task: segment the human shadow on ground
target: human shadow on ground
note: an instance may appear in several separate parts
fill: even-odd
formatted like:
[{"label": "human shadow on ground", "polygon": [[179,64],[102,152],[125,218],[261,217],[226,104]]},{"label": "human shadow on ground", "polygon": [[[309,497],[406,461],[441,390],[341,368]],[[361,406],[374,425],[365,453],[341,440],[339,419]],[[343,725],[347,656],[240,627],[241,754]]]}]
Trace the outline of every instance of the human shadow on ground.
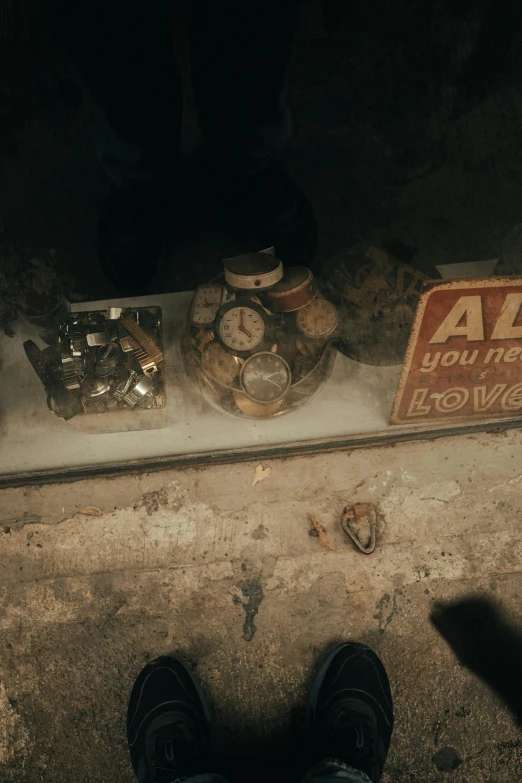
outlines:
[{"label": "human shadow on ground", "polygon": [[470,596],[448,604],[438,603],[431,614],[431,622],[451,647],[459,661],[496,692],[513,713],[518,722],[522,725],[522,634],[504,616],[501,609],[489,599]]}]

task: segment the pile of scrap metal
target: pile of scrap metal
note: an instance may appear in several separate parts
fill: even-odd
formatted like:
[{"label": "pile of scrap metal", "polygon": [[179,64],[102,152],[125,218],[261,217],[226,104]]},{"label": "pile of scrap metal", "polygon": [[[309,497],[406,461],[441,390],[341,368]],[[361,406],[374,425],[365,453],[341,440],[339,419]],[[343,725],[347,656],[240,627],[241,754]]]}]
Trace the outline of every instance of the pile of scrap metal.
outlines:
[{"label": "pile of scrap metal", "polygon": [[127,409],[147,409],[163,407],[165,403],[161,325],[161,310],[156,307],[125,309],[110,306],[106,311],[93,311],[69,314],[60,325],[54,342],[42,351],[31,339],[24,343],[25,353],[47,392],[47,405],[54,414],[66,420],[83,413],[103,413]]}]

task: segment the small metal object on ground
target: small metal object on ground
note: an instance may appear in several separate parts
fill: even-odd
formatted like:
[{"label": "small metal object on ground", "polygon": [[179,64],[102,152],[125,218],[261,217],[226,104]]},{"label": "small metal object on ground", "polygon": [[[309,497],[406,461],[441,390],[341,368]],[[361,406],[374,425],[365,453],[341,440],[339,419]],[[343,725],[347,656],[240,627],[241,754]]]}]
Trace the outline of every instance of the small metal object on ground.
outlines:
[{"label": "small metal object on ground", "polygon": [[[374,551],[376,544],[376,530],[377,516],[375,508],[371,504],[365,503],[358,503],[351,507],[345,509],[341,521],[341,527],[344,532],[353,542],[359,550],[365,554],[370,554]],[[361,528],[364,536],[364,528],[369,528],[366,545],[361,539]]]}]

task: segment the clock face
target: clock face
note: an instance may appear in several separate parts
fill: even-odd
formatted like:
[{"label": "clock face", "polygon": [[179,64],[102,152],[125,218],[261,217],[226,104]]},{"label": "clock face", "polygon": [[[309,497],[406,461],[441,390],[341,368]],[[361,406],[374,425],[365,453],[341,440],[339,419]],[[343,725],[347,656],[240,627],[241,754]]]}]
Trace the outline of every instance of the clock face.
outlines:
[{"label": "clock face", "polygon": [[254,351],[263,343],[266,333],[266,322],[261,307],[247,301],[244,305],[236,301],[221,312],[217,329],[220,340],[227,349],[240,353]]},{"label": "clock face", "polygon": [[240,361],[230,353],[227,353],[219,343],[214,341],[208,344],[205,348],[202,354],[202,366],[205,372],[219,382],[227,386],[231,386],[239,372],[240,365]]},{"label": "clock face", "polygon": [[218,284],[213,285],[204,285],[197,288],[194,295],[191,311],[191,323],[196,326],[212,326],[224,300],[225,290],[223,286]]},{"label": "clock face", "polygon": [[326,300],[316,298],[298,312],[296,316],[296,323],[299,330],[308,337],[313,338],[323,338],[329,336],[336,328],[338,321],[338,316],[337,311],[334,305]]},{"label": "clock face", "polygon": [[268,352],[260,352],[246,360],[241,371],[241,382],[243,389],[251,400],[261,403],[270,403],[278,401],[284,397],[291,383],[291,372],[288,364],[281,356]]}]

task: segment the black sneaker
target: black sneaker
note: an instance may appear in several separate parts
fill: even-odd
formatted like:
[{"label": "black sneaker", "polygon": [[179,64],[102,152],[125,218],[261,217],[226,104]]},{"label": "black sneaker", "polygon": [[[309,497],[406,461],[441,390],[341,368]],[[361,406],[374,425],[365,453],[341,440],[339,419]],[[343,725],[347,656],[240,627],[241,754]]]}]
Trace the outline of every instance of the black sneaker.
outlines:
[{"label": "black sneaker", "polygon": [[189,777],[204,770],[210,752],[210,708],[199,683],[193,674],[180,660],[169,657],[162,657],[153,661],[144,668],[136,680],[130,697],[127,718],[127,732],[131,761],[139,783],[172,783],[180,778]]},{"label": "black sneaker", "polygon": [[139,295],[143,293],[156,271],[166,231],[168,199],[166,189],[157,185],[148,185],[141,184],[126,188],[122,188],[112,185],[100,212],[97,230],[97,249],[99,261],[104,272],[122,296]]},{"label": "black sneaker", "polygon": [[389,682],[385,668],[376,653],[365,645],[356,643],[345,643],[336,648],[325,660],[312,687],[309,704],[309,715],[311,735],[318,743],[318,761],[329,758],[339,760],[364,773],[375,783],[380,780],[390,743],[393,726],[393,705]]}]

